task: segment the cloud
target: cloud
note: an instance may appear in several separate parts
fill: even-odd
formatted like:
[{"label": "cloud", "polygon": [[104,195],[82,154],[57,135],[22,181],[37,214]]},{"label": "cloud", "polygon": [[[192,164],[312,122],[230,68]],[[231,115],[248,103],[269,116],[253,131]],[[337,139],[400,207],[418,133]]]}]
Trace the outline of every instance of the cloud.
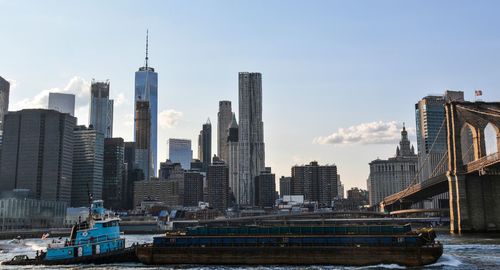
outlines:
[{"label": "cloud", "polygon": [[[320,144],[390,144],[397,143],[401,137],[402,124],[393,121],[387,122],[379,121],[364,123],[346,128],[341,128],[329,135],[314,138],[313,143]],[[411,134],[414,130],[408,130]]]},{"label": "cloud", "polygon": [[89,101],[90,90],[90,82],[78,76],[73,76],[70,80],[65,87],[61,88],[57,87],[56,88],[46,89],[41,91],[32,98],[26,98],[16,102],[12,105],[12,110],[17,110],[33,108],[47,108],[48,104],[48,97],[50,92],[65,93],[75,94],[76,98],[76,103],[82,106],[87,106]]},{"label": "cloud", "polygon": [[159,113],[159,124],[162,129],[165,129],[173,127],[177,125],[180,119],[183,115],[183,113],[175,110],[173,109],[168,109],[170,110],[165,110]]},{"label": "cloud", "polygon": [[125,93],[119,93],[114,99],[114,106],[119,106],[125,103],[127,100],[124,94]]}]

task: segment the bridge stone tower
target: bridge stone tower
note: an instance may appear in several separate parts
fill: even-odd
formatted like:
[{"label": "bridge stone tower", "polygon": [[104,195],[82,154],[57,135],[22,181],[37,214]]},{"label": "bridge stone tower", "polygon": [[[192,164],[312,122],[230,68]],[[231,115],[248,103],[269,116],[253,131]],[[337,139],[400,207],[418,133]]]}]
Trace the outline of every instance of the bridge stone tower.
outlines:
[{"label": "bridge stone tower", "polygon": [[[500,145],[500,102],[451,102],[445,104],[448,152],[448,169],[447,173],[450,205],[450,231],[455,232],[490,231],[500,231],[500,161],[499,157]],[[485,129],[489,123],[496,132],[496,152],[487,156],[485,144]],[[471,161],[464,161],[464,156],[471,156]],[[465,145],[469,140],[470,146]]]}]

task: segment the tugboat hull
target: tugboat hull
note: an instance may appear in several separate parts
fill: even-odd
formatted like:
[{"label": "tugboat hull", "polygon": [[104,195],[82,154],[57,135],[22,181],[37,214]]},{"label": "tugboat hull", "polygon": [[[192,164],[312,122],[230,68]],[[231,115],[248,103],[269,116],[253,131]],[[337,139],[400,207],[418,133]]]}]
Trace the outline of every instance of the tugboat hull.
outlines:
[{"label": "tugboat hull", "polygon": [[137,257],[143,264],[157,265],[180,264],[225,265],[345,265],[360,266],[382,264],[397,264],[407,266],[420,266],[435,263],[444,251],[441,244],[434,245],[415,247],[372,247],[312,246],[288,247],[166,247],[141,246],[137,248]]},{"label": "tugboat hull", "polygon": [[59,265],[82,264],[105,264],[114,263],[135,262],[139,262],[136,256],[135,247],[130,247],[128,248],[91,256],[86,256],[55,260],[44,260],[40,258],[31,259],[27,258],[16,260],[15,258],[10,261],[5,261],[0,264],[5,265]]}]

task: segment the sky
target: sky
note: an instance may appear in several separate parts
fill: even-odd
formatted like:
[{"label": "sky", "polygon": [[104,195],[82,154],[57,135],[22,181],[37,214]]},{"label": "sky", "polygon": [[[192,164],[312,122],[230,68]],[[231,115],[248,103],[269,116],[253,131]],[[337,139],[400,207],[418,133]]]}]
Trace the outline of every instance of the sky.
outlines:
[{"label": "sky", "polygon": [[149,63],[159,74],[159,110],[158,159],[162,161],[167,159],[167,138],[187,138],[193,140],[193,152],[197,153],[197,136],[202,125],[209,117],[212,123],[213,150],[216,150],[218,100],[232,100],[234,110],[238,115],[238,71],[262,72],[264,133],[267,164],[277,176],[290,176],[291,166],[316,160],[321,164],[336,164],[346,189],[356,186],[365,188],[369,172],[369,162],[377,158],[385,159],[394,155],[403,123],[409,131],[411,143],[415,145],[415,103],[426,95],[441,94],[447,89],[464,91],[466,99],[474,100],[474,90],[482,89],[484,101],[500,101],[500,21],[498,1],[397,1],[262,1],[0,1],[0,75],[11,82],[9,110],[47,107],[48,92],[76,93],[76,114],[79,124],[88,124],[90,81],[110,79],[111,97],[115,99],[113,136],[133,140],[133,108],[134,72],[145,63],[145,32],[149,29]]}]

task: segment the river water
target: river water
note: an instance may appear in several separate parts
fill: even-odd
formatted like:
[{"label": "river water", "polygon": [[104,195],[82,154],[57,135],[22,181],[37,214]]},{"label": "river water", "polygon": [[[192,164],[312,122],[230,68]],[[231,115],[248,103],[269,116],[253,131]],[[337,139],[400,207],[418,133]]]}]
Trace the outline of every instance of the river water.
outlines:
[{"label": "river water", "polygon": [[[444,254],[435,264],[424,267],[411,269],[488,269],[500,269],[500,234],[494,235],[467,235],[463,236],[446,234],[438,234],[437,240],[444,244]],[[266,270],[270,269],[277,270],[289,269],[300,270],[304,269],[311,270],[315,270],[326,269],[330,270],[359,269],[406,269],[397,265],[378,265],[367,267],[318,266],[300,267],[267,266],[253,267],[200,266],[151,267],[138,264],[111,264],[95,266],[91,265],[53,266],[36,266],[37,269],[116,269],[178,269],[211,270],[219,269],[230,270],[235,269],[240,270],[245,269]],[[36,251],[45,247],[52,239],[45,240],[37,239],[25,239],[19,244],[15,244],[8,240],[0,240],[0,261],[8,260],[16,255],[25,254],[31,257],[35,256]],[[152,241],[153,235],[126,235],[127,242],[129,245],[135,242],[143,243]],[[0,266],[0,269],[31,269],[36,267],[28,266],[24,267],[14,266]]]}]

